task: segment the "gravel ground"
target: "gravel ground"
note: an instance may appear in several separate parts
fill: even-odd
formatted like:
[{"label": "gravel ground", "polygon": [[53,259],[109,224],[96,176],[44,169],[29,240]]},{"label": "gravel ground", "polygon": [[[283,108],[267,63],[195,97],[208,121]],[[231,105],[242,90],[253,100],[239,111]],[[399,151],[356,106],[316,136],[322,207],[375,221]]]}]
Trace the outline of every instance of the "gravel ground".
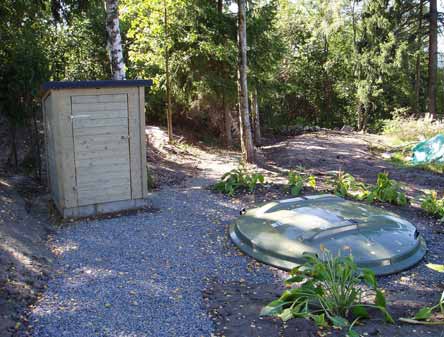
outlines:
[{"label": "gravel ground", "polygon": [[59,231],[52,242],[53,250],[59,254],[56,276],[49,282],[47,291],[32,311],[30,319],[34,329],[34,337],[87,336],[194,336],[210,336],[213,330],[213,322],[208,318],[203,301],[202,292],[210,281],[224,283],[243,279],[251,283],[268,283],[277,281],[268,267],[259,267],[233,249],[226,235],[226,224],[238,214],[239,205],[235,205],[223,197],[212,193],[201,185],[207,185],[211,180],[194,178],[182,187],[165,187],[152,196],[153,206],[161,210],[152,214],[147,212],[117,218],[75,223]]}]

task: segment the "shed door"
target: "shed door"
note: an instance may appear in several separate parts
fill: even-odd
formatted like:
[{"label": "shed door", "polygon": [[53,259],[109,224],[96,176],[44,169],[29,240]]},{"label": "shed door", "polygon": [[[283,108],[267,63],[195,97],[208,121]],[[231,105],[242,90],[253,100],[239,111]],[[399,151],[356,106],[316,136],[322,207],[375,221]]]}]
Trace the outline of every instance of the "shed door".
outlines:
[{"label": "shed door", "polygon": [[105,202],[131,199],[131,183],[128,117],[128,99],[127,94],[108,94],[106,95],[84,95],[71,97],[72,110],[72,123],[75,158],[76,180],[79,206]]}]

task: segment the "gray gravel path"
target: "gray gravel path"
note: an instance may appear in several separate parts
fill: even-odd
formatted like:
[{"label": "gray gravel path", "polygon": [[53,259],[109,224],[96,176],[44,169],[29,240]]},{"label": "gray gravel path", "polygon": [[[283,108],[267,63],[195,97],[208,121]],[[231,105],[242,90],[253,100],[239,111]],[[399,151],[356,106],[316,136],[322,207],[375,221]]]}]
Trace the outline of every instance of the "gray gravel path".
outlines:
[{"label": "gray gravel path", "polygon": [[227,238],[226,233],[227,224],[238,214],[239,205],[235,205],[220,195],[215,195],[201,186],[209,183],[206,179],[194,178],[183,187],[164,188],[152,196],[153,206],[159,208],[159,212],[124,216],[118,218],[76,223],[58,231],[53,243],[54,247],[59,253],[57,275],[51,280],[43,297],[36,305],[31,315],[35,337],[88,336],[117,336],[121,337],[150,336],[160,337],[165,336],[210,336],[213,329],[211,320],[207,317],[201,293],[210,279],[225,282],[243,279],[251,283],[275,282],[274,276],[266,266],[251,271],[248,264],[251,260],[247,257],[239,255]]}]

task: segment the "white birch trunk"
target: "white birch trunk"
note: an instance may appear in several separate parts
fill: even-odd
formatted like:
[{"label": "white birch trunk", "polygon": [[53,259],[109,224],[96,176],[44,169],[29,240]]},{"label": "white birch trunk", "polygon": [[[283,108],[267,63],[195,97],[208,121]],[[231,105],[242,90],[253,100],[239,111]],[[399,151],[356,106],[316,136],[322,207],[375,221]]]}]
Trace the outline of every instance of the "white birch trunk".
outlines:
[{"label": "white birch trunk", "polygon": [[239,104],[240,132],[241,146],[244,159],[248,162],[253,163],[255,160],[255,154],[252,133],[248,100],[247,71],[247,47],[246,24],[246,0],[238,0],[238,41],[239,55],[238,78]]},{"label": "white birch trunk", "polygon": [[106,20],[107,42],[107,47],[110,59],[112,75],[113,80],[125,80],[126,77],[125,72],[125,66],[123,56],[123,51],[120,31],[119,22],[118,4],[118,0],[105,0],[106,14]]}]

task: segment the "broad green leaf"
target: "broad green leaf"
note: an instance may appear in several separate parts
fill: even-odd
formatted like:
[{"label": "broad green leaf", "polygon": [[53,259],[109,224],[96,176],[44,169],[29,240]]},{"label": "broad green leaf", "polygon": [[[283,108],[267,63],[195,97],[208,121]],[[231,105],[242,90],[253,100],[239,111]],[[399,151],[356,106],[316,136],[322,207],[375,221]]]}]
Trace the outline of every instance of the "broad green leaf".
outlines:
[{"label": "broad green leaf", "polygon": [[418,311],[414,317],[414,319],[419,320],[425,320],[431,317],[433,308],[428,307],[423,307]]},{"label": "broad green leaf", "polygon": [[437,264],[429,263],[425,265],[427,266],[427,267],[438,272],[443,273],[444,273],[444,265],[442,264]]},{"label": "broad green leaf", "polygon": [[369,316],[367,309],[362,305],[358,305],[354,307],[353,307],[351,311],[355,316],[363,318],[368,318]]},{"label": "broad green leaf", "polygon": [[395,322],[393,318],[385,307],[378,306],[377,308],[382,312],[383,312],[385,320],[389,323],[394,324]]},{"label": "broad green leaf", "polygon": [[373,271],[367,268],[363,268],[362,271],[363,275],[362,276],[367,285],[375,289],[377,288],[377,285],[375,275]]},{"label": "broad green leaf", "polygon": [[285,322],[293,318],[293,313],[292,309],[288,308],[286,308],[280,314],[276,315]]},{"label": "broad green leaf", "polygon": [[380,307],[386,308],[386,302],[385,297],[381,290],[377,289],[379,290],[376,290],[375,305],[378,305],[376,306]]},{"label": "broad green leaf", "polygon": [[290,304],[292,302],[277,300],[275,300],[270,303],[263,308],[262,309],[260,313],[260,316],[275,316],[281,313],[286,305]]},{"label": "broad green leaf", "polygon": [[286,280],[285,281],[286,284],[289,284],[301,282],[303,281],[305,277],[302,275],[296,275],[292,276]]},{"label": "broad green leaf", "polygon": [[328,325],[328,324],[325,318],[325,314],[320,314],[318,315],[310,315],[310,316],[318,327],[327,327]]}]

